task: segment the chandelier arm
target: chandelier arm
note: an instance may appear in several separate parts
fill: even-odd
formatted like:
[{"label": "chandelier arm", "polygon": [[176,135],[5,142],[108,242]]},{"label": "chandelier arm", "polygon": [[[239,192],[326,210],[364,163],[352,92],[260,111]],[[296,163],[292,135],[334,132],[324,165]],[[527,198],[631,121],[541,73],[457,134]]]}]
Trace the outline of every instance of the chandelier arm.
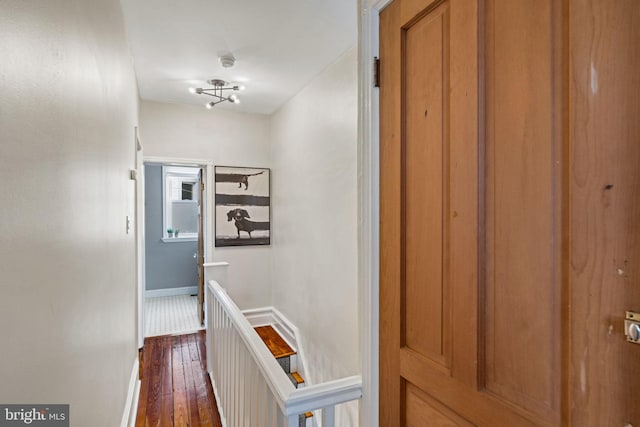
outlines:
[{"label": "chandelier arm", "polygon": [[241,90],[239,86],[236,85],[232,86],[225,86],[225,81],[218,79],[214,79],[206,81],[214,87],[208,88],[201,88],[191,89],[192,92],[200,95],[204,94],[210,96],[214,98],[214,100],[208,103],[206,107],[210,108],[220,103],[227,101],[231,103],[239,103],[235,94],[231,94],[230,96],[225,96],[223,91],[236,91]]},{"label": "chandelier arm", "polygon": [[203,92],[210,91],[215,91],[232,90],[239,90],[232,87],[222,87],[224,88],[217,87],[213,87],[215,88],[202,89]]},{"label": "chandelier arm", "polygon": [[222,97],[216,94],[207,93],[203,92],[202,94],[214,97],[218,99],[222,99],[225,97]]}]

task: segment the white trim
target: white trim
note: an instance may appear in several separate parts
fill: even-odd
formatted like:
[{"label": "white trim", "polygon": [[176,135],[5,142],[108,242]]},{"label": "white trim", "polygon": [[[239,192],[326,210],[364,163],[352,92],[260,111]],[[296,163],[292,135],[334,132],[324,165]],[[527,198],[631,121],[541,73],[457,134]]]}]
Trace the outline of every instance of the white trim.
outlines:
[{"label": "white trim", "polygon": [[139,366],[139,361],[136,355],[131,373],[128,390],[121,422],[121,427],[132,427],[135,425],[140,387],[140,382],[138,378]]},{"label": "white trim", "polygon": [[273,314],[273,307],[265,307],[261,308],[242,310],[242,312],[245,316],[249,322],[254,328],[259,326],[272,325],[276,322],[275,316]]},{"label": "white trim", "polygon": [[150,298],[163,297],[183,295],[190,295],[197,294],[198,290],[197,284],[196,286],[189,286],[172,288],[151,290],[145,290],[145,298]]},{"label": "white trim", "polygon": [[360,376],[352,376],[322,383],[317,385],[305,386],[304,388],[296,389],[289,395],[285,403],[285,414],[287,415],[303,413],[318,408],[328,408],[340,404],[356,400],[361,399],[362,395],[362,385]]},{"label": "white trim", "polygon": [[198,238],[196,237],[181,237],[175,238],[177,237],[167,238],[163,237],[161,240],[165,243],[180,243],[193,242],[198,240]]},{"label": "white trim", "polygon": [[281,336],[296,352],[296,358],[292,362],[292,368],[302,375],[305,380],[305,385],[312,385],[313,383],[307,375],[307,360],[299,329],[283,314],[273,307],[264,307],[260,308],[243,310],[242,313],[249,322],[252,327],[268,325],[272,325]]},{"label": "white trim", "polygon": [[[224,412],[224,411],[221,405],[222,400],[217,388],[216,383],[212,375],[211,371],[208,371],[207,374],[209,376],[212,386],[216,402],[218,413],[220,417],[222,427],[226,427],[228,426]],[[208,370],[210,365],[207,364]]]},{"label": "white trim", "polygon": [[[180,203],[191,204],[195,206],[199,205],[204,212],[206,201],[196,200],[178,201],[174,200],[168,201],[167,198],[169,190],[167,186],[167,177],[187,179],[189,183],[199,184],[199,176],[201,172],[205,173],[203,165],[185,166],[180,166],[161,164],[162,175],[161,182],[162,190],[161,194],[162,198],[162,241],[167,242],[171,239],[185,239],[182,241],[190,241],[189,239],[197,241],[198,237],[198,233],[184,233],[185,237],[169,237],[167,230],[172,222],[172,210],[168,208],[170,204]],[[188,174],[187,170],[192,170]],[[197,190],[199,193],[199,185]]]},{"label": "white trim", "polygon": [[145,220],[144,216],[145,196],[145,180],[143,156],[143,147],[139,137],[139,126],[134,127],[136,151],[135,154],[137,177],[135,184],[135,224],[136,246],[136,278],[137,288],[136,292],[137,328],[137,347],[142,349],[144,342],[144,304],[145,274]]},{"label": "white trim", "polygon": [[[210,280],[214,280],[220,284],[223,288],[227,286],[228,280],[228,276],[229,262],[205,262],[203,265],[204,269],[205,281],[205,286]],[[206,297],[206,291],[205,294]]]},{"label": "white trim", "polygon": [[[316,385],[308,385],[301,389],[295,389],[293,385],[280,366],[259,337],[247,319],[217,281],[211,280],[207,286],[207,290],[217,303],[208,307],[217,307],[218,313],[212,313],[213,318],[220,314],[231,323],[224,330],[233,330],[237,333],[267,384],[275,401],[286,417],[360,399],[362,395],[362,381],[360,376],[354,376],[331,381]],[[207,337],[207,351],[212,351],[212,346],[216,336],[222,329],[208,324]],[[212,374],[213,370],[222,367],[211,364],[206,366],[215,385],[216,379]],[[219,399],[220,404],[224,406],[224,401]]]},{"label": "white trim", "polygon": [[358,214],[359,218],[358,255],[360,318],[360,344],[363,399],[360,406],[360,427],[378,427],[379,421],[379,254],[379,92],[373,85],[373,58],[379,55],[379,15],[381,10],[389,4],[392,0],[359,0],[359,68],[358,73],[359,89],[358,190]]},{"label": "white trim", "polygon": [[275,320],[274,326],[277,331],[286,341],[290,341],[294,344],[296,349],[300,348],[299,333],[299,329],[290,322],[281,312],[274,308],[272,308],[273,316]]},{"label": "white trim", "polygon": [[144,163],[156,163],[169,165],[184,166],[196,166],[194,165],[206,166],[210,165],[213,166],[213,162],[211,160],[201,159],[176,158],[174,157],[151,156],[144,156]]},{"label": "white trim", "polygon": [[268,325],[271,325],[278,332],[288,345],[292,347],[296,352],[299,347],[299,343],[298,339],[299,331],[283,314],[273,307],[265,307],[253,309],[242,310],[242,313],[253,327]]},{"label": "white trim", "polygon": [[[212,280],[208,282],[208,290],[221,305],[231,323],[230,327],[235,328],[240,337],[259,369],[273,395],[277,404],[284,412],[287,399],[295,388],[276,360],[269,351],[235,303],[216,281]],[[207,351],[211,350],[209,337],[207,343]],[[211,366],[207,366],[208,370],[214,368]]]},{"label": "white trim", "polygon": [[[142,197],[136,220],[143,247],[145,243],[144,236],[144,163],[155,163],[176,165],[197,166],[202,167],[205,172],[205,200],[203,205],[203,209],[205,213],[203,234],[204,242],[204,258],[205,262],[213,256],[214,242],[209,228],[213,226],[214,198],[213,194],[214,184],[214,170],[213,161],[204,159],[190,159],[155,156],[144,156],[141,149],[139,152],[142,159],[141,170],[138,176],[143,178],[138,181],[140,185]],[[138,282],[138,314],[137,318],[138,324],[138,346],[142,348],[144,337],[145,324],[144,323],[144,302],[142,298],[145,292],[146,284],[146,277],[144,269],[146,264],[145,251],[141,250],[138,254],[138,264],[142,266],[141,278]]]},{"label": "white trim", "polygon": [[201,166],[205,171],[206,177],[205,188],[205,202],[203,207],[205,212],[204,230],[203,231],[205,254],[205,262],[213,257],[214,250],[214,241],[211,237],[210,227],[213,226],[214,209],[215,209],[213,192],[214,188],[214,166],[212,160],[202,159],[195,159],[155,156],[144,156],[144,163],[150,163],[181,166]]}]

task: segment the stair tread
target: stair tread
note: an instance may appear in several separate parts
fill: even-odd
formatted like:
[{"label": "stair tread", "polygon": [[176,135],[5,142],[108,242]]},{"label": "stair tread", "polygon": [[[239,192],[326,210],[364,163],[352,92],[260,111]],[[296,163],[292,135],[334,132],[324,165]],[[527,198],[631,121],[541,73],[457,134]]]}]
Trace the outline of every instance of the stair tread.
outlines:
[{"label": "stair tread", "polygon": [[269,349],[270,351],[276,359],[297,354],[276,331],[271,325],[256,327],[254,328],[260,337]]},{"label": "stair tread", "polygon": [[298,384],[300,384],[305,382],[301,375],[297,372],[292,372],[291,375],[295,380]]}]

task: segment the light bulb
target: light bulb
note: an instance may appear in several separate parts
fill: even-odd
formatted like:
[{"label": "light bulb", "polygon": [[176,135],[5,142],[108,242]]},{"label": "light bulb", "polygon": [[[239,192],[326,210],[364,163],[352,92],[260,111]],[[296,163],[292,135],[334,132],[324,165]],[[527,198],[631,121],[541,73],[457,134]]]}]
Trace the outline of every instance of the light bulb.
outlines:
[{"label": "light bulb", "polygon": [[214,102],[210,102],[206,104],[206,108],[209,109],[213,108],[215,105],[215,103]]},{"label": "light bulb", "polygon": [[196,88],[195,88],[192,87],[188,89],[190,93],[195,94],[196,92]]},{"label": "light bulb", "polygon": [[241,85],[240,87],[239,85],[239,90],[242,91],[243,91],[247,88],[243,85]]}]

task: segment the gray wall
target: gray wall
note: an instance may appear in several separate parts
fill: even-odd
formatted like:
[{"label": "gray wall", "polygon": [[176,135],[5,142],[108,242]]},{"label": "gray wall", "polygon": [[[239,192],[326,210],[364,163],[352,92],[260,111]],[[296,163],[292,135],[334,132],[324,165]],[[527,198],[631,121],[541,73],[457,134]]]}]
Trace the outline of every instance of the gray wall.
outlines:
[{"label": "gray wall", "polygon": [[192,286],[197,286],[197,264],[193,256],[197,251],[197,241],[167,243],[162,241],[163,234],[162,213],[162,166],[158,164],[145,164],[145,250],[146,272],[146,290],[152,290]]}]

